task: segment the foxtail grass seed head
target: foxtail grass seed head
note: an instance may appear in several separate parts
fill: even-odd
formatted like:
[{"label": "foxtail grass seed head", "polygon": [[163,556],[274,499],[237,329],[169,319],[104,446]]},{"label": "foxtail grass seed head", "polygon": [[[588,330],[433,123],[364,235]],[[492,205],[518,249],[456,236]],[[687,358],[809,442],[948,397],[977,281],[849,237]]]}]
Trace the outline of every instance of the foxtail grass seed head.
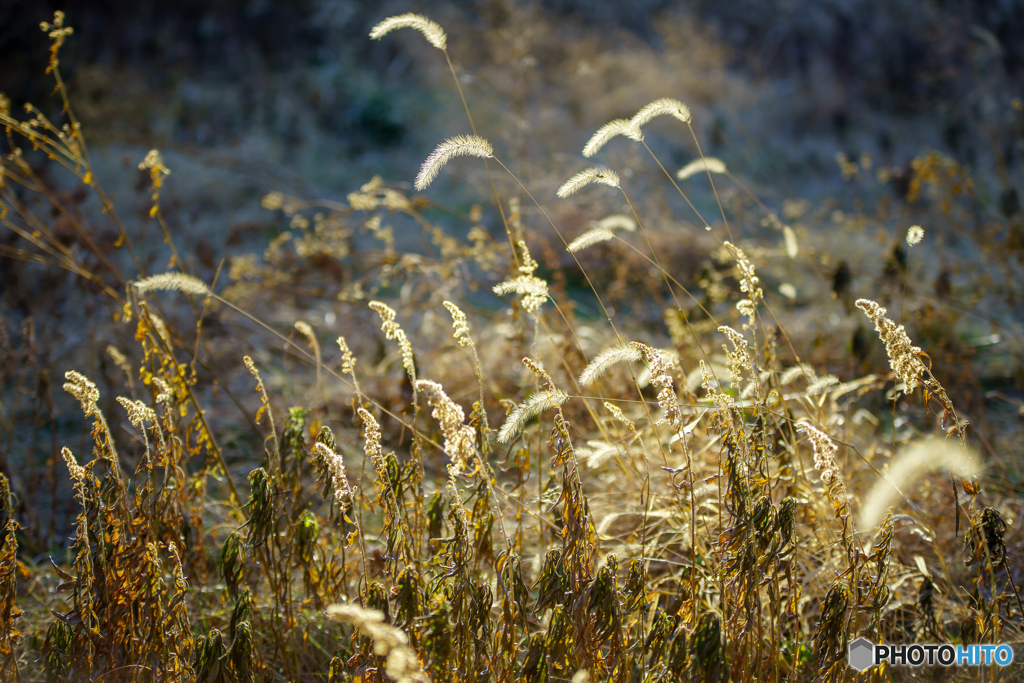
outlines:
[{"label": "foxtail grass seed head", "polygon": [[788,368],[779,374],[779,383],[785,386],[802,377],[810,384],[814,383],[818,378],[813,368],[810,364],[802,363]]},{"label": "foxtail grass seed head", "polygon": [[615,235],[611,230],[603,228],[594,228],[585,232],[568,244],[567,251],[572,253],[576,253],[596,244],[614,239]]},{"label": "foxtail grass seed head", "polygon": [[676,178],[680,180],[686,179],[696,174],[708,172],[718,174],[723,174],[727,172],[727,168],[723,162],[717,158],[713,157],[697,158],[680,169],[676,174]]},{"label": "foxtail grass seed head", "polygon": [[453,158],[464,156],[472,156],[482,158],[493,158],[493,149],[490,143],[484,139],[477,136],[456,136],[447,140],[436,148],[423,163],[414,183],[416,191],[423,191],[437,176],[444,165]]},{"label": "foxtail grass seed head", "polygon": [[357,360],[348,346],[344,336],[338,336],[337,342],[342,352],[342,371],[344,374],[351,375],[354,373],[354,367]]},{"label": "foxtail grass seed head", "polygon": [[455,304],[447,300],[442,303],[451,315],[453,322],[453,335],[460,346],[467,347],[473,347],[474,343],[470,335],[470,331],[465,313]]},{"label": "foxtail grass seed head", "polygon": [[632,125],[630,121],[623,119],[616,119],[604,125],[598,129],[585,146],[582,153],[584,157],[591,157],[595,154],[608,142],[615,137],[623,135],[635,141],[642,141],[643,137],[640,129]]},{"label": "foxtail grass seed head", "polygon": [[875,302],[867,299],[859,299],[855,303],[875,325],[877,331],[885,346],[893,372],[905,385],[908,395],[920,384],[919,378],[925,374],[926,369],[920,358],[921,348],[912,345],[903,325],[898,325],[885,316],[887,310]]},{"label": "foxtail grass seed head", "polygon": [[911,247],[921,242],[924,236],[924,229],[919,225],[914,225],[909,228],[906,235],[906,242]]},{"label": "foxtail grass seed head", "polygon": [[630,346],[609,348],[597,355],[583,371],[579,377],[580,385],[589,386],[607,371],[613,365],[624,362],[637,362],[641,360],[642,355],[638,347]]},{"label": "foxtail grass seed head", "polygon": [[86,416],[99,415],[97,401],[99,400],[100,394],[95,384],[79,373],[75,371],[68,371],[65,375],[67,382],[63,385],[64,390],[79,400],[83,411]]},{"label": "foxtail grass seed head", "polygon": [[412,13],[406,13],[387,18],[374,26],[368,36],[376,41],[393,31],[404,28],[411,28],[420,32],[432,46],[442,51],[446,49],[447,35],[440,25],[424,16]]},{"label": "foxtail grass seed head", "polygon": [[592,469],[596,469],[605,463],[615,455],[621,453],[621,449],[614,445],[603,441],[595,440],[588,440],[585,447],[576,449],[577,456],[586,460],[587,466]]},{"label": "foxtail grass seed head", "polygon": [[320,353],[319,344],[313,329],[307,322],[299,320],[294,323],[294,328],[306,339],[308,344],[314,351],[315,356],[319,359]]},{"label": "foxtail grass seed head", "polygon": [[578,173],[572,177],[561,186],[557,192],[558,198],[566,198],[589,184],[599,183],[615,188],[619,188],[620,184],[619,176],[615,172],[605,168],[592,167]]},{"label": "foxtail grass seed head", "polygon": [[498,441],[502,443],[509,443],[515,436],[519,434],[528,421],[545,410],[551,408],[556,408],[564,403],[569,399],[569,395],[559,390],[552,389],[535,393],[529,396],[512,410],[499,432]]},{"label": "foxtail grass seed head", "polygon": [[207,285],[197,278],[180,272],[168,272],[145,278],[134,283],[135,289],[141,293],[160,290],[177,291],[188,294],[205,295],[209,293]]},{"label": "foxtail grass seed head", "polygon": [[678,100],[667,98],[660,98],[645,106],[636,113],[629,122],[630,126],[638,130],[655,118],[666,115],[674,117],[684,123],[690,123],[691,115],[688,107]]},{"label": "foxtail grass seed head", "polygon": [[637,229],[637,224],[633,218],[622,214],[615,214],[590,224],[595,228],[609,230],[616,230],[620,229],[625,231],[632,232]]},{"label": "foxtail grass seed head", "polygon": [[107,354],[118,368],[130,375],[132,368],[126,356],[116,347],[112,345],[108,345],[106,349]]},{"label": "foxtail grass seed head", "polygon": [[807,395],[818,395],[826,392],[840,383],[838,377],[831,375],[825,375],[815,379],[814,381],[809,384],[807,391]]},{"label": "foxtail grass seed head", "polygon": [[476,453],[474,428],[464,424],[465,416],[463,409],[449,398],[440,384],[427,380],[420,380],[416,382],[417,390],[426,394],[428,402],[432,409],[432,416],[438,420],[444,440],[444,449],[451,459],[457,473],[464,472],[469,461]]}]

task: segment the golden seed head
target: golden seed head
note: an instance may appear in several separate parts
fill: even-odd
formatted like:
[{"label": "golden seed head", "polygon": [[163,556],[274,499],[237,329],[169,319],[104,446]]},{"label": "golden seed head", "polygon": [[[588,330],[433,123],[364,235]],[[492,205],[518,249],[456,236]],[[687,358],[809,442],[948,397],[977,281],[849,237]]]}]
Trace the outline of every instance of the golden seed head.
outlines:
[{"label": "golden seed head", "polygon": [[385,334],[386,339],[392,340],[396,338],[396,334],[400,329],[399,325],[395,322],[396,313],[390,306],[379,301],[372,301],[367,305],[372,309],[378,313],[382,321],[381,329]]},{"label": "golden seed head", "polygon": [[401,15],[392,16],[380,22],[373,27],[369,35],[373,39],[378,40],[393,31],[403,28],[411,28],[420,32],[434,48],[445,50],[447,37],[445,32],[439,24],[422,15],[411,13],[406,13]]},{"label": "golden seed head", "polygon": [[616,405],[607,401],[603,402],[603,404],[606,409],[610,412],[615,419],[627,426],[631,431],[635,430],[635,426],[633,422],[626,417],[621,409]]},{"label": "golden seed head", "polygon": [[347,474],[342,456],[323,443],[318,441],[315,445],[315,449],[323,458],[333,479],[336,499],[341,502],[345,496],[351,496],[352,491],[347,478]]},{"label": "golden seed head", "polygon": [[920,358],[921,348],[912,345],[903,325],[898,325],[885,316],[887,310],[872,300],[860,299],[855,303],[875,325],[881,339],[885,345],[892,369],[896,376],[905,383],[907,394],[911,393],[920,383],[920,379],[927,371]]},{"label": "golden seed head", "polygon": [[204,295],[209,294],[209,289],[203,281],[195,277],[178,272],[168,272],[145,278],[134,283],[135,289],[142,294],[150,291],[165,290],[177,291],[189,294]]},{"label": "golden seed head", "polygon": [[474,346],[470,333],[466,316],[464,312],[455,304],[447,300],[442,303],[452,316],[453,322],[454,336],[460,346]]},{"label": "golden seed head", "polygon": [[157,416],[154,410],[141,401],[134,401],[125,397],[120,396],[115,399],[126,409],[130,423],[136,427],[141,425],[145,422],[149,422],[154,425],[157,420]]},{"label": "golden seed head", "polygon": [[364,430],[364,454],[376,465],[382,456],[381,435],[379,424],[373,415],[363,408],[359,408],[357,412],[363,422]]},{"label": "golden seed head", "polygon": [[344,336],[339,336],[337,342],[343,354],[342,359],[342,370],[344,374],[352,375],[354,372],[354,367],[357,360],[348,346]]},{"label": "golden seed head", "polygon": [[80,466],[71,451],[65,446],[61,451],[62,456],[69,470],[70,475],[72,479],[78,482],[84,481],[86,473],[84,468]]},{"label": "golden seed head", "polygon": [[798,424],[807,432],[814,454],[814,467],[822,473],[822,480],[827,483],[831,483],[839,473],[834,456],[838,452],[838,448],[827,434],[808,422],[804,421]]},{"label": "golden seed head", "polygon": [[97,404],[100,394],[95,384],[79,373],[75,371],[67,371],[65,377],[68,381],[64,385],[64,390],[71,394],[79,401],[86,416],[99,415]]},{"label": "golden seed head", "polygon": [[428,402],[433,409],[431,415],[438,420],[444,440],[444,449],[451,459],[457,473],[465,471],[467,464],[476,453],[475,434],[473,428],[464,424],[465,416],[463,409],[450,399],[440,384],[427,380],[416,381],[417,390],[426,394]]}]

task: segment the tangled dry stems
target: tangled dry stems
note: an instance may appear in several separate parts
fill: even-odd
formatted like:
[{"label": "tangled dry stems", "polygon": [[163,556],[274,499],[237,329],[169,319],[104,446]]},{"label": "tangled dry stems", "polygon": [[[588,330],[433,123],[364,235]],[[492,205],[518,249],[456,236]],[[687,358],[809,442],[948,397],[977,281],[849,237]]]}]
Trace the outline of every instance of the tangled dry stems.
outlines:
[{"label": "tangled dry stems", "polygon": [[[390,304],[371,299],[385,340],[397,341],[405,375],[396,383],[409,393],[394,399],[386,360],[359,365],[347,339],[338,336],[340,375],[323,359],[316,326],[296,321],[310,354],[240,305],[248,277],[280,282],[284,239],[270,244],[262,268],[253,257],[232,263],[232,289],[216,296],[200,278],[176,271],[137,279],[124,296],[107,287],[125,321],[134,323],[137,349],[109,354],[130,380],[141,380],[140,398],[117,397],[138,437],[120,458],[94,382],[70,370],[65,387],[92,421],[92,452],[81,465],[67,446],[61,449],[78,507],[67,562],[52,564],[63,597],[32,616],[31,640],[14,626],[25,619],[15,511],[8,481],[0,474],[0,673],[5,680],[290,681],[616,681],[839,680],[853,677],[845,665],[845,643],[857,634],[892,641],[948,638],[987,643],[1020,638],[1021,624],[1003,514],[984,502],[974,477],[953,472],[954,538],[965,515],[961,570],[941,545],[950,514],[923,515],[902,489],[910,523],[901,529],[891,511],[878,524],[871,544],[854,523],[853,481],[869,472],[884,481],[877,456],[889,443],[869,431],[859,437],[867,456],[839,429],[865,393],[885,390],[887,380],[873,375],[844,382],[801,361],[781,322],[766,326],[765,288],[746,249],[722,241],[738,303],[715,309],[737,327],[720,323],[696,300],[684,309],[650,242],[648,260],[673,301],[673,349],[660,349],[649,327],[621,330],[582,260],[576,261],[609,323],[601,353],[588,360],[559,274],[533,260],[518,202],[508,201],[507,248],[491,244],[482,227],[463,243],[428,223],[411,197],[375,178],[349,197],[345,212],[305,219],[303,201],[272,192],[262,203],[291,217],[299,254],[339,254],[353,214],[374,214],[364,225],[386,244],[381,283],[403,271],[457,284],[468,262],[505,277],[492,291],[513,298],[499,327],[470,330],[465,306],[435,296],[451,316],[454,341],[442,364],[425,360],[428,334],[407,336]],[[170,291],[206,297],[259,324],[309,364],[335,379],[347,403],[342,409],[317,399],[274,416],[274,374],[244,355],[260,403],[252,419],[256,462],[227,459],[197,397],[195,363],[183,362],[177,327],[153,313],[157,294]],[[919,385],[951,415],[967,459],[966,424],[908,336],[877,302],[855,302],[875,325],[900,388],[908,395]],[[71,160],[83,183],[94,185],[79,127],[17,122],[4,110],[0,119],[28,140]],[[678,100],[661,99],[598,130],[582,151],[590,157],[618,135],[643,143],[642,127],[661,115],[690,126],[691,111]],[[426,225],[441,257],[428,269],[421,254],[395,256],[382,213],[403,212]],[[465,363],[471,351],[479,395],[467,411],[436,381],[417,379],[417,369]],[[494,159],[490,144],[475,135],[450,138],[427,157],[414,185],[424,191],[449,159],[466,155]],[[612,216],[565,245],[574,254],[639,226],[643,205],[632,217]],[[371,38],[408,26],[445,52],[448,38],[439,24],[408,13],[377,24]],[[621,189],[616,171],[588,168],[556,192],[563,199],[594,182]],[[51,69],[70,30],[59,13],[45,28],[52,40]],[[676,174],[727,173],[721,161],[702,157]],[[155,150],[142,163],[158,188],[167,171]],[[358,283],[341,295],[364,309],[368,295]],[[487,417],[500,399],[506,416],[496,433]],[[93,277],[70,253],[61,266],[83,277]],[[727,339],[723,355],[709,355],[715,329]],[[527,372],[516,374],[503,359],[511,347]],[[919,244],[924,232],[910,228],[907,244]],[[234,482],[249,483],[244,502]],[[800,250],[786,237],[790,258]]]}]

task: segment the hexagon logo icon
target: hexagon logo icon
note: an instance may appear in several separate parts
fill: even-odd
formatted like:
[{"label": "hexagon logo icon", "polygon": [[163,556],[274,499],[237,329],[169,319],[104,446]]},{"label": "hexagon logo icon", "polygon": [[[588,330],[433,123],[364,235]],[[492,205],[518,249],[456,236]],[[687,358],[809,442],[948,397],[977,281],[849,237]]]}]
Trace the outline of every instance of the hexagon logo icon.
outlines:
[{"label": "hexagon logo icon", "polygon": [[861,637],[849,643],[848,648],[848,661],[849,665],[860,673],[874,665],[874,644],[865,638]]}]

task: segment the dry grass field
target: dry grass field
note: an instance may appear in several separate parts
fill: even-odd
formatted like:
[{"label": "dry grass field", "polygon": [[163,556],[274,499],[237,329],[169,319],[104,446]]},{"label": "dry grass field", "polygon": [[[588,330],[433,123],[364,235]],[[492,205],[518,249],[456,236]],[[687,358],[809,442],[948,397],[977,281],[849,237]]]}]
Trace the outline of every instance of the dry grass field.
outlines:
[{"label": "dry grass field", "polygon": [[[400,105],[423,113],[424,129],[400,135],[378,102],[359,136],[399,136],[400,150],[331,194],[230,189],[183,153],[93,150],[88,123],[131,116],[131,102],[107,109],[62,75],[75,21],[59,12],[41,27],[52,47],[42,80],[51,96],[36,107],[0,95],[0,530],[0,680],[237,683],[260,681],[519,681],[523,682],[1021,680],[1022,665],[950,668],[880,665],[860,674],[846,664],[848,642],[1010,644],[1024,657],[1022,429],[1024,418],[1024,219],[1011,191],[1020,167],[981,154],[974,168],[917,141],[911,128],[892,147],[913,152],[906,165],[861,153],[857,146],[801,168],[796,147],[775,150],[761,126],[779,125],[786,112],[766,108],[760,123],[725,118],[720,102],[763,104],[763,91],[726,68],[723,46],[689,19],[670,24],[661,60],[636,44],[612,51],[585,34],[568,46],[556,23],[524,10],[491,34],[456,15],[445,28],[422,14],[398,14],[371,26],[370,37],[420,67],[435,103]],[[1024,140],[1024,108],[1011,91],[994,98],[1007,129]],[[229,202],[246,203],[253,220],[223,226],[202,214]],[[318,168],[312,137],[299,162]]]}]

